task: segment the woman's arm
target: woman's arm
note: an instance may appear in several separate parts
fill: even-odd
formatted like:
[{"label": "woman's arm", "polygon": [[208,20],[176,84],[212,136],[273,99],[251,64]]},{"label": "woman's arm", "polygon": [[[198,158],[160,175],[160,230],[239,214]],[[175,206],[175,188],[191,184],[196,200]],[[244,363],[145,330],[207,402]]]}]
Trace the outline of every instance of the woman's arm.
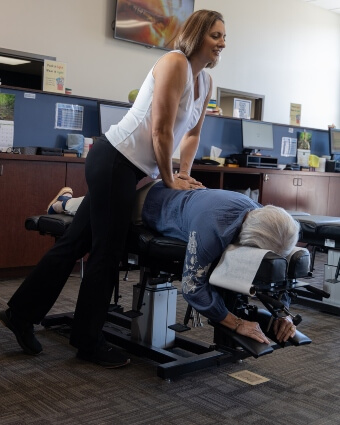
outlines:
[{"label": "woman's arm", "polygon": [[[199,144],[201,131],[205,116],[207,106],[211,98],[212,92],[212,80],[210,76],[210,87],[204,103],[201,116],[196,126],[187,133],[185,135],[182,139],[180,145],[180,166],[179,177],[184,178],[188,178],[190,175],[191,169]],[[194,181],[198,184],[198,182]]]},{"label": "woman's arm", "polygon": [[175,176],[180,178],[174,178],[172,171],[173,139],[173,131],[180,101],[188,78],[188,65],[186,57],[179,53],[173,53],[165,56],[158,62],[153,71],[155,82],[152,110],[152,134],[154,151],[162,179],[167,187],[178,189],[187,189],[191,188],[202,187],[201,183],[190,177],[191,168],[199,143],[201,130],[205,116],[205,111],[211,97],[212,89],[212,82],[210,76],[210,87],[204,103],[201,116],[196,126],[192,129],[182,138],[180,154],[180,172]]},{"label": "woman's arm", "polygon": [[154,68],[153,73],[155,81],[152,105],[152,134],[154,151],[162,180],[167,187],[178,189],[188,189],[188,183],[179,179],[174,179],[172,168],[173,142],[173,132],[179,104],[188,78],[188,63],[186,57],[179,53],[170,53],[161,58]]}]

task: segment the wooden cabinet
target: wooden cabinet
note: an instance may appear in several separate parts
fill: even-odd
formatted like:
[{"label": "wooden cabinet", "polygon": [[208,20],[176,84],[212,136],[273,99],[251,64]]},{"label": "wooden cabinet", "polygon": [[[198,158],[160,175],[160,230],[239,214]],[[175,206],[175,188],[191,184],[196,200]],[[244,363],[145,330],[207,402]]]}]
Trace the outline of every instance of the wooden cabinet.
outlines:
[{"label": "wooden cabinet", "polygon": [[[242,189],[244,190],[250,188],[251,190],[260,189],[262,180],[262,170],[253,168],[232,168],[211,166],[199,165],[194,165],[191,174],[194,178],[202,182],[206,187],[215,189],[236,190]],[[178,170],[177,165],[174,166],[175,170]]]},{"label": "wooden cabinet", "polygon": [[[0,154],[0,193],[1,197],[0,208],[1,229],[0,234],[0,277],[7,277],[14,274],[8,272],[34,266],[48,249],[53,245],[54,241],[51,237],[42,237],[36,232],[27,231],[24,226],[26,218],[30,216],[44,214],[49,203],[62,187],[69,186],[74,190],[74,196],[84,196],[87,190],[85,175],[84,159],[72,158]],[[296,210],[319,215],[340,216],[340,174],[330,173],[296,172],[277,170],[242,168],[233,168],[198,165],[193,165],[192,176],[199,180],[209,188],[236,190],[249,188],[253,190],[259,189],[260,195],[259,201],[264,204],[273,204],[289,210]],[[179,165],[174,164],[174,171],[178,170]],[[151,180],[146,177],[145,181]]]},{"label": "wooden cabinet", "polygon": [[261,203],[264,205],[270,204],[284,208],[288,210],[296,210],[297,204],[297,187],[294,183],[294,175],[288,175],[284,176],[278,174],[264,173],[263,178],[262,188],[261,195]]},{"label": "wooden cabinet", "polygon": [[336,217],[340,217],[340,178],[333,176],[329,178],[328,207],[327,215]]},{"label": "wooden cabinet", "polygon": [[71,187],[73,191],[73,196],[76,197],[84,196],[87,191],[87,186],[85,176],[85,168],[84,163],[66,163],[66,181],[65,186]]},{"label": "wooden cabinet", "polygon": [[66,183],[76,187],[80,197],[86,190],[84,175],[84,160],[75,159],[80,163],[70,164],[63,158],[44,157],[7,154],[0,154],[0,193],[1,197],[0,208],[1,229],[0,234],[0,269],[34,266],[48,249],[53,245],[54,241],[51,237],[42,237],[36,232],[27,231],[24,226],[25,220],[28,216],[44,214],[50,201]]},{"label": "wooden cabinet", "polygon": [[194,166],[191,173],[191,176],[209,188],[216,189],[223,188],[223,173],[220,173],[222,172],[216,170],[217,167],[213,167],[213,170],[205,169],[199,166]]},{"label": "wooden cabinet", "polygon": [[329,180],[329,176],[311,175],[306,175],[302,172],[296,174],[264,173],[261,194],[261,201],[263,205],[270,204],[282,207],[288,210],[306,212],[317,215],[328,215],[328,200]]},{"label": "wooden cabinet", "polygon": [[[249,168],[233,168],[198,165],[194,165],[192,169],[191,175],[200,181],[209,188],[217,188],[229,190],[249,189],[253,190],[258,189],[260,193],[259,200],[263,205],[272,204],[286,209],[286,210],[306,212],[310,214],[340,217],[340,173],[326,173],[298,171],[273,170]],[[178,170],[179,165],[174,163],[174,171]]]},{"label": "wooden cabinet", "polygon": [[328,199],[329,181],[329,177],[325,176],[305,176],[299,177],[297,189],[297,211],[304,211],[316,215],[328,215]]}]

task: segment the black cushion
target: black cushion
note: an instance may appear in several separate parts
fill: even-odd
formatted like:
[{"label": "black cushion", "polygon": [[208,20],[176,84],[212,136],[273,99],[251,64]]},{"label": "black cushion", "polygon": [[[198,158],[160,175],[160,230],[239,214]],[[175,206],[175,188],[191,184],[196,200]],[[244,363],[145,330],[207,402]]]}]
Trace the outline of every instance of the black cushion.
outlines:
[{"label": "black cushion", "polygon": [[[147,266],[164,271],[174,270],[179,274],[183,266],[186,251],[187,243],[178,239],[163,236],[156,232],[141,225],[131,225],[129,231],[127,243],[127,252],[139,255],[141,265]],[[48,214],[39,216],[32,216],[26,219],[25,224],[26,229],[38,231],[42,234],[47,234],[55,237],[59,237],[63,235],[72,222],[73,217],[65,214]],[[255,278],[255,282],[262,283],[283,282],[286,278],[288,265],[287,260],[270,251],[265,256],[258,270]],[[290,260],[289,273],[289,277],[298,277],[305,276],[308,271],[308,253],[298,254]]]},{"label": "black cushion", "polygon": [[301,228],[301,232],[300,241],[306,243],[313,245],[320,246],[331,246],[326,243],[326,239],[332,240],[334,245],[333,248],[338,249],[340,248],[340,217],[323,216],[313,215],[307,216],[293,216],[300,224]]},{"label": "black cushion", "polygon": [[72,222],[73,216],[62,214],[45,214],[47,215],[33,216],[30,217],[25,220],[25,228],[28,230],[35,230],[42,234],[47,234],[51,235],[55,237],[59,237],[63,235]]},{"label": "black cushion", "polygon": [[296,279],[305,277],[308,275],[310,264],[310,254],[305,250],[302,249],[297,251],[291,256],[288,267],[288,277],[291,279]]}]

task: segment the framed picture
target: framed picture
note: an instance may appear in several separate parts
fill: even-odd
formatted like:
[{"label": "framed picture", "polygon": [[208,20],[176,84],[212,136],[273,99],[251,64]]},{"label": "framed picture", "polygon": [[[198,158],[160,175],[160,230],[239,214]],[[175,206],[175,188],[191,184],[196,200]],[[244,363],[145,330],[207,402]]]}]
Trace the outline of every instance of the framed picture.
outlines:
[{"label": "framed picture", "polygon": [[251,109],[252,101],[250,100],[246,100],[242,99],[234,98],[233,117],[245,119],[250,119],[251,117]]}]

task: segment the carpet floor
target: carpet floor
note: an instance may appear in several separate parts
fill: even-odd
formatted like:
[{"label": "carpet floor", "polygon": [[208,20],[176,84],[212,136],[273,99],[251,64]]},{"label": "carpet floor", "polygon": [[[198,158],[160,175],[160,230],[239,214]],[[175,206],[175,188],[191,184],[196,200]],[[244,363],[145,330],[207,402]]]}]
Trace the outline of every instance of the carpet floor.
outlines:
[{"label": "carpet floor", "polygon": [[[50,424],[67,425],[83,424],[152,425],[193,425],[239,424],[278,425],[333,425],[340,423],[340,369],[339,365],[340,339],[340,316],[327,314],[295,303],[291,308],[294,314],[299,313],[304,318],[298,328],[313,340],[312,344],[300,347],[287,347],[258,359],[248,358],[241,362],[232,363],[186,374],[169,382],[157,377],[157,362],[131,354],[131,364],[123,368],[110,370],[76,359],[74,351],[61,329],[46,329],[40,325],[36,327],[36,334],[45,349],[39,356],[33,357],[24,355],[9,330],[0,326],[0,425],[46,425]],[[71,276],[51,313],[73,311],[80,283],[79,276]],[[138,278],[138,272],[130,272],[129,281],[121,281],[121,306],[130,310],[132,289]],[[13,279],[0,281],[0,308],[5,308],[8,300],[22,280]],[[192,338],[212,343],[213,330],[203,318],[204,327],[193,328],[187,333]],[[263,382],[255,385],[236,379],[230,375],[238,372],[253,373],[263,378]],[[317,256],[315,276],[309,283],[322,284],[325,255],[320,252]],[[178,295],[177,319],[183,322],[186,306],[181,295]]]}]

